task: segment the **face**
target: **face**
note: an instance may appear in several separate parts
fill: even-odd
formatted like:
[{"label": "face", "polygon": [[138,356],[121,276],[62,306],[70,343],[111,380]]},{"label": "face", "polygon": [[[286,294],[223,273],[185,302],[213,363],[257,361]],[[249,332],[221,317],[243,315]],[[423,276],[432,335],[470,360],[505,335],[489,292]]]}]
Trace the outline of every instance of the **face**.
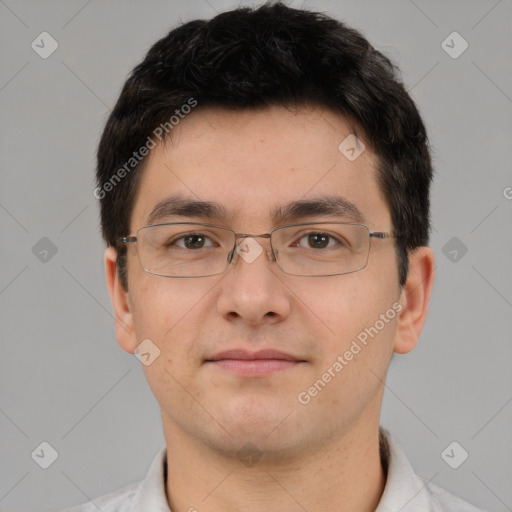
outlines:
[{"label": "face", "polygon": [[[165,431],[178,433],[225,454],[233,454],[250,441],[269,457],[317,449],[361,424],[378,421],[385,372],[400,337],[400,310],[407,302],[399,285],[393,239],[373,239],[366,269],[355,273],[326,277],[302,277],[285,274],[266,254],[269,249],[268,239],[258,238],[263,251],[252,263],[236,255],[225,274],[199,278],[165,278],[146,273],[138,261],[136,244],[128,247],[128,292],[121,291],[118,281],[113,293],[117,316],[126,328],[117,330],[120,343],[130,353],[144,340],[150,339],[161,353],[150,365],[143,367],[150,386],[161,408]],[[323,108],[306,108],[293,112],[278,106],[257,111],[231,112],[213,109],[196,110],[174,128],[172,140],[153,149],[146,164],[131,217],[131,234],[148,223],[148,217],[158,203],[176,194],[186,200],[216,202],[225,209],[223,217],[169,215],[157,222],[201,222],[228,226],[238,233],[263,234],[284,223],[332,221],[354,222],[354,217],[341,211],[335,216],[323,214],[289,219],[276,224],[270,213],[297,200],[313,201],[335,196],[354,204],[370,231],[392,231],[390,213],[376,181],[376,159],[368,147],[352,162],[337,147],[353,130],[342,118]],[[262,350],[276,350],[291,356],[292,362],[260,362],[212,361],[221,351],[240,350],[250,355]]]}]

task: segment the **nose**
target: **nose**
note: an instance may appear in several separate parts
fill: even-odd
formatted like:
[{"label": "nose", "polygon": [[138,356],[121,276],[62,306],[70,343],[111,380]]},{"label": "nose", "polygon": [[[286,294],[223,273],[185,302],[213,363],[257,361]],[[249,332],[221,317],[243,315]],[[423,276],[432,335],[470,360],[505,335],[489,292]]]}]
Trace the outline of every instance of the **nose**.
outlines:
[{"label": "nose", "polygon": [[258,242],[254,237],[243,237],[227,259],[232,263],[220,284],[221,288],[217,303],[217,307],[220,314],[229,321],[243,322],[249,325],[254,326],[265,324],[275,324],[281,322],[289,315],[291,307],[290,293],[283,282],[268,240]]}]

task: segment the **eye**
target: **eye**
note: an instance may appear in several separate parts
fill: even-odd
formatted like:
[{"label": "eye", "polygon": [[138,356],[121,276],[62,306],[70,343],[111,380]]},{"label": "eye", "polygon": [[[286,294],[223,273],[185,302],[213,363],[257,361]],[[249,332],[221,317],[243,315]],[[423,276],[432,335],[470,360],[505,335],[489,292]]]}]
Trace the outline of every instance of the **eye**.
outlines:
[{"label": "eye", "polygon": [[302,236],[294,245],[294,246],[318,249],[330,248],[336,245],[344,245],[344,244],[332,236],[326,233],[318,232],[311,232]]},{"label": "eye", "polygon": [[168,247],[175,245],[181,248],[188,249],[201,249],[205,247],[214,247],[213,241],[203,234],[196,234],[190,233],[175,239],[167,244],[167,248]]}]

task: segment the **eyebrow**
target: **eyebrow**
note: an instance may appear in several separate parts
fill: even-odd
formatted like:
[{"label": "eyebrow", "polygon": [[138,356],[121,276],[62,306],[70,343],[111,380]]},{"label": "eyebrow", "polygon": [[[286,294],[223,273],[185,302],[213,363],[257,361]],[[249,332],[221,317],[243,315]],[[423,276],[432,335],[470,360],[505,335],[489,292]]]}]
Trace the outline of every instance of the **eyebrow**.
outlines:
[{"label": "eyebrow", "polygon": [[[344,219],[356,222],[363,222],[364,216],[355,204],[340,196],[324,196],[306,200],[302,199],[274,207],[270,216],[274,224],[278,225],[288,222],[319,216],[340,217]],[[225,206],[217,202],[189,199],[180,195],[173,195],[157,203],[146,219],[146,225],[158,223],[170,217],[180,217],[187,218],[229,221],[235,217],[234,213],[229,213]]]}]

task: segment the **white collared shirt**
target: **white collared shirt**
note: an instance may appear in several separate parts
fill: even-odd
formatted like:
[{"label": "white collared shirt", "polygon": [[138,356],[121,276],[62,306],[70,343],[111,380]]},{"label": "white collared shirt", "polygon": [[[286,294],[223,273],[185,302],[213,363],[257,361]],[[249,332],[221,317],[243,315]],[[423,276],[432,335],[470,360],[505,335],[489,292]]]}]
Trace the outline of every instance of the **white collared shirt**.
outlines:
[{"label": "white collared shirt", "polygon": [[[398,443],[386,430],[381,427],[381,454],[387,467],[387,475],[385,487],[378,506],[375,512],[484,512],[432,483],[428,483],[423,479],[415,474],[407,458]],[[165,445],[158,453],[152,463],[145,479],[95,499],[91,502],[68,509],[64,512],[98,512],[98,508],[103,512],[172,512],[169,507],[166,496],[165,470],[167,465]]]}]

